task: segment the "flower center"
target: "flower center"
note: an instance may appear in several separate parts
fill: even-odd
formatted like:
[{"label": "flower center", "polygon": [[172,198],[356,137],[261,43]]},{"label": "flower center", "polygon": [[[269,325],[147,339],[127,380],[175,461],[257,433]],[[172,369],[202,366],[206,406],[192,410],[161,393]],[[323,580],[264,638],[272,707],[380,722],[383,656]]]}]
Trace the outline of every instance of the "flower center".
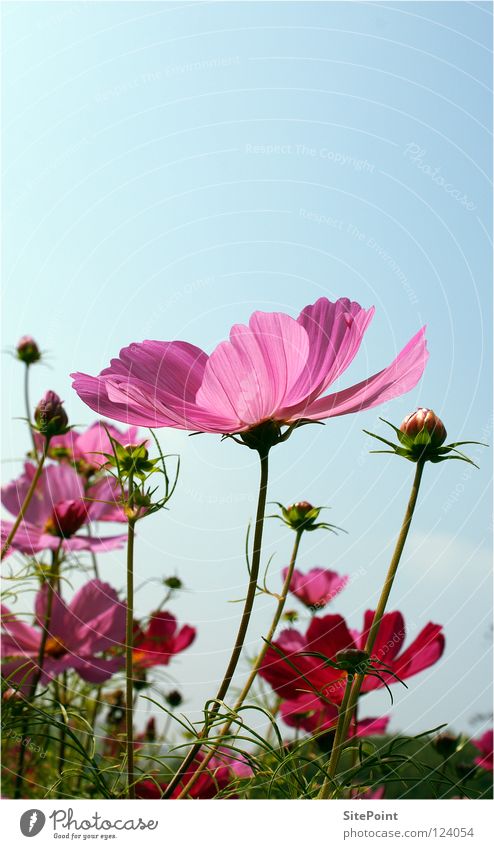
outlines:
[{"label": "flower center", "polygon": [[51,636],[47,638],[45,646],[45,653],[54,658],[58,658],[64,655],[68,651],[62,640],[55,636]]}]

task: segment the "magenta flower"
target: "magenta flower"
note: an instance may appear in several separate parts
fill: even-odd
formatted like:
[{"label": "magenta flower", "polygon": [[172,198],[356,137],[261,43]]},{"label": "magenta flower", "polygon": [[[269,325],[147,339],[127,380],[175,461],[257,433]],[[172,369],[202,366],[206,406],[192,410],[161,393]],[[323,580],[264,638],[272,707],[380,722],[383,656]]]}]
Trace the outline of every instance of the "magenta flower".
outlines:
[{"label": "magenta flower", "polygon": [[[51,621],[40,683],[51,680],[65,670],[73,669],[85,680],[92,683],[100,683],[106,680],[123,666],[123,657],[106,658],[102,654],[124,643],[126,608],[119,600],[116,591],[109,585],[98,580],[90,580],[76,594],[68,606],[57,592],[53,593]],[[46,583],[37,594],[35,603],[36,627],[32,627],[21,621],[6,607],[2,606],[2,674],[12,683],[28,693],[31,680],[36,671],[43,626],[45,622],[48,591]]]},{"label": "magenta flower", "polygon": [[493,730],[489,729],[479,738],[471,741],[474,746],[481,752],[480,756],[476,757],[474,761],[475,764],[489,771],[493,771],[494,767],[493,760]]},{"label": "magenta flower", "polygon": [[[92,521],[126,521],[122,508],[117,502],[120,492],[118,484],[113,478],[107,477],[88,488],[84,489],[84,481],[71,466],[64,464],[59,466],[53,465],[44,468],[34,494],[10,548],[31,555],[46,549],[56,550],[60,547],[66,551],[85,551],[102,552],[121,547],[126,543],[126,535],[113,536],[103,538],[76,534],[85,525]],[[17,515],[30,485],[35,469],[34,464],[26,463],[23,475],[3,487],[1,491],[2,503],[11,514]],[[2,523],[2,542],[7,538],[13,523],[7,521]]]},{"label": "magenta flower", "polygon": [[[104,454],[113,455],[113,450],[108,434],[119,443],[123,445],[132,444],[140,444],[138,437],[138,429],[133,426],[122,432],[111,423],[96,421],[83,432],[72,430],[63,435],[51,438],[48,455],[57,460],[67,460],[77,465],[79,471],[87,476],[93,474],[104,466],[107,462]],[[43,448],[44,440],[40,435],[36,434],[36,443],[39,451]]]},{"label": "magenta flower", "polygon": [[[321,608],[325,606],[344,589],[349,580],[348,576],[343,576],[333,571],[316,566],[305,575],[298,570],[294,570],[290,585],[290,592],[308,607]],[[288,572],[288,567],[281,572],[284,581]]]},{"label": "magenta flower", "polygon": [[180,341],[147,341],[131,344],[96,378],[79,372],[73,374],[75,390],[86,404],[98,413],[129,424],[155,427],[168,426],[187,430],[226,434],[243,433],[269,421],[276,426],[294,425],[302,420],[319,420],[367,409],[411,390],[421,377],[427,358],[424,327],[416,334],[388,367],[355,385],[328,395],[323,394],[346,370],[357,353],[374,311],[363,309],[358,303],[342,298],[334,303],[322,297],[315,304],[305,307],[296,320],[286,314],[254,312],[248,326],[234,325],[229,340],[219,344],[210,356],[192,344]]},{"label": "magenta flower", "polygon": [[146,668],[158,665],[168,665],[173,656],[183,651],[190,646],[196,636],[196,629],[186,624],[179,629],[176,618],[169,612],[158,612],[151,615],[147,628],[143,632],[138,625],[134,633],[133,650],[133,657],[134,663],[142,668]]},{"label": "magenta flower", "polygon": [[[305,635],[294,629],[284,630],[267,652],[259,673],[284,700],[298,699],[304,692],[321,697],[322,704],[341,704],[347,676],[343,670],[327,666],[320,657],[306,656],[307,652],[318,653],[333,661],[337,653],[346,649],[363,649],[373,617],[373,611],[365,611],[363,632],[349,630],[343,617],[336,614],[313,618]],[[395,675],[404,680],[431,666],[438,661],[444,650],[445,641],[441,626],[429,622],[409,646],[402,651],[406,633],[403,615],[397,611],[384,614],[372,655]],[[383,681],[370,675],[365,677],[362,687],[362,694],[383,686]],[[387,685],[395,683],[396,679],[390,674],[377,667]]]}]

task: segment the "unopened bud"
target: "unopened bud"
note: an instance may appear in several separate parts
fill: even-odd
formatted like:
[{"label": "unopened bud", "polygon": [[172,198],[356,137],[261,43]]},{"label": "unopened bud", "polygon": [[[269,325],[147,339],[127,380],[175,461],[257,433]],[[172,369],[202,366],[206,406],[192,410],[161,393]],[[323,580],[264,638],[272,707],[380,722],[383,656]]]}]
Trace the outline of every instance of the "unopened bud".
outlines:
[{"label": "unopened bud", "polygon": [[31,336],[25,335],[18,341],[16,348],[17,357],[28,366],[33,364],[41,359],[41,354],[37,344]]},{"label": "unopened bud", "polygon": [[47,437],[62,435],[68,431],[68,418],[60,398],[55,392],[48,390],[36,407],[34,416],[36,425],[39,432]]},{"label": "unopened bud", "polygon": [[369,653],[363,650],[349,648],[337,652],[335,655],[335,659],[341,669],[353,673],[362,672],[367,665],[369,660]]},{"label": "unopened bud", "polygon": [[443,423],[439,417],[431,410],[427,408],[420,408],[404,419],[399,429],[409,437],[414,440],[420,435],[427,436],[426,444],[434,448],[441,446],[446,439],[447,433]]},{"label": "unopened bud", "polygon": [[183,585],[181,580],[175,576],[170,577],[163,580],[163,584],[168,588],[172,590],[177,590],[181,589]]},{"label": "unopened bud", "polygon": [[173,690],[168,693],[165,697],[165,699],[169,706],[173,708],[178,707],[182,704],[183,700],[181,693],[177,690]]}]

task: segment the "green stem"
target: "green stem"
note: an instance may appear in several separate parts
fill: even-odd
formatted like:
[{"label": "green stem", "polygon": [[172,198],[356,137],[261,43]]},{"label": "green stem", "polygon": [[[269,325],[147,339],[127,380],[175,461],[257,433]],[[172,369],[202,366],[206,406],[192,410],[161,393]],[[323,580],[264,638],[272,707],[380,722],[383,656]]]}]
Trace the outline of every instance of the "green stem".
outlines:
[{"label": "green stem", "polygon": [[30,435],[33,447],[34,457],[36,460],[38,455],[36,443],[32,426],[31,421],[31,409],[29,397],[29,365],[26,365],[25,369],[24,378],[24,397],[27,421]]},{"label": "green stem", "polygon": [[[425,462],[419,460],[417,463],[411,492],[400,531],[386,576],[368,635],[364,651],[371,655],[375,644],[381,623],[396,575],[410,527],[416,504]],[[340,729],[339,736],[343,742],[346,738],[351,720],[356,709],[361,689],[364,679],[364,674],[356,674],[350,696],[349,708],[344,717],[340,713],[338,723]],[[328,770],[328,776],[323,783],[319,798],[326,798],[337,770],[342,747],[333,747]]]},{"label": "green stem", "polygon": [[38,464],[30,486],[9,534],[1,550],[1,559],[3,560],[9,550],[10,546],[14,539],[18,529],[22,521],[33,496],[43,468],[47,455],[49,443],[49,437],[45,437],[45,444],[41,456],[38,460]]},{"label": "green stem", "polygon": [[[134,576],[133,567],[135,531],[135,518],[128,518],[127,560],[127,598],[126,621],[126,705],[125,709],[126,725],[127,780],[128,784],[128,799],[135,799],[134,766],[133,715],[133,644],[134,600]],[[129,476],[129,505],[131,503],[133,488],[133,478]]]},{"label": "green stem", "polygon": [[209,714],[208,721],[203,727],[198,736],[199,742],[192,747],[169,784],[162,798],[169,798],[179,783],[201,748],[202,742],[207,736],[210,724],[217,714],[230,686],[234,674],[242,651],[252,612],[257,589],[259,573],[268,481],[268,449],[263,453],[259,452],[261,469],[252,558],[248,588],[243,611],[237,635],[226,671],[215,698],[215,702]]},{"label": "green stem", "polygon": [[243,704],[249,693],[272,641],[281,617],[289,590],[298,553],[300,542],[304,529],[300,528],[296,532],[296,536],[289,565],[281,593],[278,597],[278,602],[271,625],[261,649],[254,663],[249,676],[233,707],[232,716],[223,726],[214,745],[204,758],[192,777],[183,789],[177,799],[185,798],[198,777],[205,769],[220,746],[223,739],[228,732],[235,719],[235,715]]},{"label": "green stem", "polygon": [[318,797],[320,799],[326,798],[327,784],[330,786],[333,780],[333,776],[331,772],[332,762],[338,762],[341,752],[343,742],[345,738],[344,733],[345,721],[350,714],[350,702],[352,687],[354,679],[353,674],[348,673],[343,699],[338,714],[338,720],[331,752],[331,756],[328,768],[328,775],[325,779]]}]

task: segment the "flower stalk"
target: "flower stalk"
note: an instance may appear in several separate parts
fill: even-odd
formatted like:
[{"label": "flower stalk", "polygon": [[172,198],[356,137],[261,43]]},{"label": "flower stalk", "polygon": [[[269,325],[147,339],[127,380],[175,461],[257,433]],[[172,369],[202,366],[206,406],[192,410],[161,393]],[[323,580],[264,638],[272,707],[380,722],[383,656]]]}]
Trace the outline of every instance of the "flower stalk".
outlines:
[{"label": "flower stalk", "polygon": [[18,529],[23,519],[31,501],[43,469],[44,464],[47,457],[50,437],[46,436],[43,450],[37,461],[37,466],[30,486],[16,518],[1,550],[1,561],[8,554],[10,547],[16,535]]},{"label": "flower stalk", "polygon": [[[417,461],[411,492],[400,531],[382,589],[378,604],[376,608],[365,646],[365,651],[371,656],[395,578],[408,535],[416,504],[422,478],[425,460]],[[336,774],[344,742],[347,736],[352,717],[356,709],[365,673],[356,673],[348,698],[348,703],[345,711],[340,710],[335,737],[328,768],[328,774],[322,785],[319,798],[324,799],[329,797],[332,783]]]},{"label": "flower stalk", "polygon": [[209,714],[208,722],[204,725],[198,736],[199,742],[193,745],[164,792],[163,798],[169,798],[181,780],[201,748],[202,742],[207,736],[210,724],[217,714],[230,686],[234,674],[242,651],[252,612],[256,593],[259,574],[268,482],[268,464],[269,446],[259,450],[260,464],[260,480],[251,566],[249,574],[249,582],[243,611],[237,635],[226,671],[215,698],[213,706]]},{"label": "flower stalk", "polygon": [[[133,719],[133,641],[134,619],[133,615],[134,609],[134,555],[135,525],[136,519],[134,515],[129,515],[128,520],[127,559],[126,567],[127,587],[126,634],[125,674],[126,680],[126,705],[125,709],[126,727],[127,786],[128,799],[135,799],[134,760]],[[128,481],[128,491],[129,503],[132,503],[133,485],[133,477],[131,472]]]}]

